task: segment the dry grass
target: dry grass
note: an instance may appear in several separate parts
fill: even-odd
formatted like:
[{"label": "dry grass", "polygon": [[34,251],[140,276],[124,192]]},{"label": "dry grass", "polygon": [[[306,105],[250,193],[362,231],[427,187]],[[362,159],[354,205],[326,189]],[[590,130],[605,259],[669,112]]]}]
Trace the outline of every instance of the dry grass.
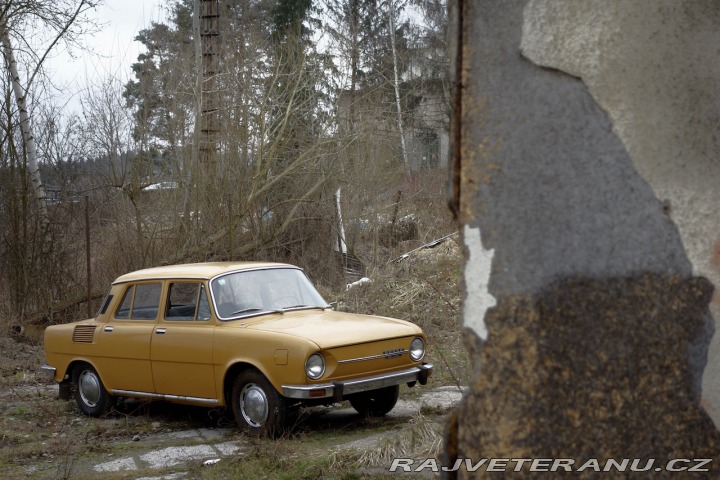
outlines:
[{"label": "dry grass", "polygon": [[462,256],[457,237],[452,237],[444,243],[432,249],[417,250],[400,262],[387,263],[381,268],[375,268],[369,274],[372,282],[361,285],[341,294],[339,298],[339,308],[348,311],[386,316],[408,320],[420,326],[429,338],[428,360],[436,365],[435,372],[431,381],[432,385],[467,385],[471,376],[471,367],[468,354],[462,343],[461,327],[461,274]]},{"label": "dry grass", "polygon": [[385,440],[380,442],[377,446],[359,451],[355,450],[344,450],[334,453],[334,465],[350,466],[357,469],[377,467],[387,468],[395,458],[438,458],[442,450],[444,425],[435,418],[426,417],[420,413],[409,421],[407,425]]}]

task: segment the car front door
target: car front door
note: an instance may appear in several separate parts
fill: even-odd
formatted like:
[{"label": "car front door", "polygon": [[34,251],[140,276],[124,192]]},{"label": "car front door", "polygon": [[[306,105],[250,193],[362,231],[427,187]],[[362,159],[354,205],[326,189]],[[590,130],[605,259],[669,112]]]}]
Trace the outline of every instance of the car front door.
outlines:
[{"label": "car front door", "polygon": [[163,314],[153,331],[151,345],[151,357],[152,371],[156,392],[160,394],[181,397],[189,397],[193,402],[216,403],[216,393],[212,351],[213,345],[214,324],[212,319],[205,285],[201,282],[182,281],[169,283]]}]

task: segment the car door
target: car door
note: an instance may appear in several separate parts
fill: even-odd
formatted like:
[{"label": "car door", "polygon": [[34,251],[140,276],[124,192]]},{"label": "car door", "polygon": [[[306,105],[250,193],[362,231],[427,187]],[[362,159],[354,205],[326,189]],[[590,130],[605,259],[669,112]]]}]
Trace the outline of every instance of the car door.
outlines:
[{"label": "car door", "polygon": [[152,373],[157,393],[181,397],[190,397],[193,401],[214,404],[216,397],[215,380],[213,366],[213,344],[214,324],[212,319],[205,285],[201,282],[178,281],[169,283],[165,299],[163,316],[154,329],[151,344],[151,353]]},{"label": "car door", "polygon": [[109,320],[100,330],[97,336],[97,355],[95,362],[99,373],[109,391],[118,394],[122,391],[152,393],[154,388],[150,362],[150,349],[151,337],[156,325],[162,288],[160,283],[150,281],[149,283],[127,284],[122,298]]}]

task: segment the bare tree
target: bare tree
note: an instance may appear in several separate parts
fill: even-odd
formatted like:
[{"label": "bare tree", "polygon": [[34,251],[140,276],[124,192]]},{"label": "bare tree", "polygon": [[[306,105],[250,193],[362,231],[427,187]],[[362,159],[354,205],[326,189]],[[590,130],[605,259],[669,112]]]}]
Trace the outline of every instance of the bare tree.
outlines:
[{"label": "bare tree", "polygon": [[87,142],[87,153],[93,157],[93,166],[90,171],[94,176],[94,188],[102,191],[107,201],[107,206],[113,209],[107,214],[115,219],[112,225],[106,227],[111,231],[115,231],[115,236],[120,235],[129,230],[134,232],[135,242],[117,246],[117,252],[124,254],[124,260],[127,264],[141,267],[153,262],[152,232],[148,233],[148,227],[152,229],[167,226],[159,222],[147,222],[147,212],[154,210],[145,205],[144,196],[148,187],[156,182],[153,173],[153,159],[141,147],[144,134],[135,136],[133,112],[126,107],[122,92],[124,88],[120,80],[108,77],[103,82],[91,87],[82,99],[84,120],[82,128]]},{"label": "bare tree", "polygon": [[[0,40],[2,44],[6,67],[10,76],[19,116],[19,126],[21,130],[28,166],[28,174],[32,184],[40,218],[40,227],[42,231],[48,231],[49,219],[46,203],[46,194],[40,174],[36,142],[32,130],[30,110],[28,104],[28,98],[33,82],[47,57],[60,41],[75,42],[80,31],[71,29],[81,15],[89,9],[94,7],[97,3],[89,0],[55,0],[49,1],[35,0],[33,1],[5,1],[0,9]],[[43,31],[51,33],[51,37],[43,52],[33,52],[34,65],[29,61],[25,68],[28,77],[23,85],[11,37],[13,31],[22,39],[22,30],[25,25],[38,20]]]},{"label": "bare tree", "polygon": [[12,81],[12,85],[19,113],[19,124],[25,146],[29,169],[28,173],[34,189],[34,193],[41,219],[41,230],[48,231],[49,218],[46,203],[46,193],[41,179],[37,156],[36,142],[32,132],[29,110],[27,104],[27,90],[22,85],[8,30],[6,24],[0,22],[0,39],[2,43],[7,67]]}]

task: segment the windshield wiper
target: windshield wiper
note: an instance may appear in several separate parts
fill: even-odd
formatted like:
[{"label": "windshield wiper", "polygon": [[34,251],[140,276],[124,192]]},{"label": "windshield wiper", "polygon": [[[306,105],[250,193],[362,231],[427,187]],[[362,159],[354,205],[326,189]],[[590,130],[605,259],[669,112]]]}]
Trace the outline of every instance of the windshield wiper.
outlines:
[{"label": "windshield wiper", "polygon": [[293,309],[325,309],[329,307],[324,306],[312,305],[302,304],[298,304],[300,305],[296,305],[285,307],[282,309],[285,311]]},{"label": "windshield wiper", "polygon": [[250,307],[233,312],[231,315],[232,316],[240,315],[245,313],[258,312],[263,311],[261,312],[278,313],[282,313],[285,311],[282,309],[269,309],[257,307]]},{"label": "windshield wiper", "polygon": [[234,312],[229,315],[232,317],[249,313],[259,312],[276,313],[283,313],[287,311],[293,310],[306,309],[323,309],[332,308],[329,306],[322,306],[302,304],[290,306],[276,309],[263,308],[259,307],[251,307],[242,309]]}]

